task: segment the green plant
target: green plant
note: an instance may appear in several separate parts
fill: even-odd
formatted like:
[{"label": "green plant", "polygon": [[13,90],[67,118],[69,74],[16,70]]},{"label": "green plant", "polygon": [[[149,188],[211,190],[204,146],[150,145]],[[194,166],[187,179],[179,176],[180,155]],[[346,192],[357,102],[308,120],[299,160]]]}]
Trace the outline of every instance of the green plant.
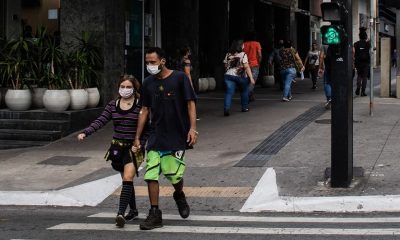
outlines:
[{"label": "green plant", "polygon": [[0,82],[0,86],[3,87],[6,85],[6,80],[3,75],[3,65],[1,63],[3,63],[5,60],[5,53],[4,55],[6,43],[6,39],[2,37],[0,37]]},{"label": "green plant", "polygon": [[45,77],[47,80],[49,89],[58,89],[65,88],[67,84],[66,77],[68,73],[68,65],[66,61],[66,53],[61,47],[57,45],[54,38],[48,40],[46,48],[44,52],[44,57],[47,61],[47,65],[45,67]]},{"label": "green plant", "polygon": [[35,37],[33,40],[33,47],[31,52],[32,54],[32,65],[33,69],[32,70],[34,74],[34,79],[33,84],[37,86],[38,87],[43,87],[47,84],[46,82],[46,78],[47,65],[49,61],[46,57],[45,52],[48,46],[49,40],[50,42],[51,37],[48,33],[46,28],[44,27],[38,27]]},{"label": "green plant", "polygon": [[28,80],[32,79],[32,66],[31,61],[30,50],[32,47],[32,40],[25,38],[21,35],[18,39],[12,40],[8,42],[3,50],[4,54],[3,59],[0,63],[1,67],[1,75],[3,79],[3,82],[12,83],[6,85],[10,85],[14,89],[22,89]]},{"label": "green plant", "polygon": [[98,87],[98,76],[103,64],[101,54],[101,50],[92,35],[88,32],[83,32],[81,37],[76,39],[76,44],[73,45],[73,51],[71,51],[68,58],[70,63],[69,80],[70,87],[73,89],[78,89],[90,87],[94,85]]}]

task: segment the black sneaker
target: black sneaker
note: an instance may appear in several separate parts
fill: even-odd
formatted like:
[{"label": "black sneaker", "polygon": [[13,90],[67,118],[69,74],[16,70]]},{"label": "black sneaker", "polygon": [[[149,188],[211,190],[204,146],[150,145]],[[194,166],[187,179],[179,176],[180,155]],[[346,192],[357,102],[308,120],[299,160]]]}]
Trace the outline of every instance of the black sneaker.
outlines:
[{"label": "black sneaker", "polygon": [[355,92],[355,95],[360,95],[360,88],[357,88]]},{"label": "black sneaker", "polygon": [[361,92],[361,96],[363,97],[368,95],[364,92]]},{"label": "black sneaker", "polygon": [[126,222],[126,221],[123,215],[119,214],[119,216],[118,214],[115,220],[116,224],[117,227],[122,228],[123,228]]},{"label": "black sneaker", "polygon": [[133,209],[131,209],[127,215],[124,216],[126,217],[124,217],[126,221],[130,221],[136,219],[138,219],[138,210],[136,209],[131,210]]},{"label": "black sneaker", "polygon": [[224,112],[224,116],[229,116],[230,115],[229,110],[225,110]]},{"label": "black sneaker", "polygon": [[190,213],[190,209],[188,203],[187,203],[185,195],[183,191],[179,194],[176,192],[174,192],[173,197],[176,202],[180,216],[183,218],[187,218],[188,217]]},{"label": "black sneaker", "polygon": [[331,100],[328,100],[325,105],[325,109],[328,110],[332,109],[331,108]]},{"label": "black sneaker", "polygon": [[143,230],[150,230],[155,228],[159,228],[163,226],[162,223],[162,214],[161,210],[157,209],[150,209],[147,217],[140,225],[140,229]]}]

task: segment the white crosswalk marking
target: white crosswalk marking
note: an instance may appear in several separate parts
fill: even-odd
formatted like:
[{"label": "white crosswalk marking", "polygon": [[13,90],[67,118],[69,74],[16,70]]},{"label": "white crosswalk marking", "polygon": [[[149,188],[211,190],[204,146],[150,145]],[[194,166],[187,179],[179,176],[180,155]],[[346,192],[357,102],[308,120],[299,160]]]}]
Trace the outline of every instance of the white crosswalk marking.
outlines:
[{"label": "white crosswalk marking", "polygon": [[[263,228],[241,227],[213,227],[191,226],[165,226],[161,228],[154,229],[150,232],[167,233],[183,233],[212,234],[236,234],[269,235],[345,235],[349,236],[352,235],[375,236],[394,236],[400,235],[400,229],[393,228],[381,229],[360,229],[326,228]],[[50,230],[85,230],[114,231],[127,231],[134,232],[141,231],[137,225],[127,225],[123,228],[118,228],[111,224],[74,223],[64,223],[47,229]]]},{"label": "white crosswalk marking", "polygon": [[[376,218],[336,218],[314,217],[267,217],[245,216],[218,216],[196,215],[191,215],[185,220],[196,221],[207,221],[246,222],[250,222],[283,223],[287,222],[296,223],[400,223],[400,217]],[[88,217],[93,218],[115,218],[115,213],[103,212],[97,214],[91,215]],[[163,220],[184,220],[178,215],[163,214]],[[147,217],[143,214],[140,214],[139,217],[143,218]]]},{"label": "white crosswalk marking", "polygon": [[[177,220],[186,223],[182,225],[170,223],[161,228],[154,229],[149,232],[168,233],[186,233],[209,234],[238,234],[261,235],[304,235],[327,236],[335,235],[342,236],[400,236],[400,228],[393,228],[393,224],[400,224],[400,217],[273,217],[251,216],[220,216],[198,215],[191,215],[186,219],[182,219],[179,215],[167,214],[163,214],[163,220]],[[128,224],[123,228],[117,228],[111,220],[110,223],[63,223],[47,229],[52,231],[59,230],[69,231],[67,230],[90,231],[107,231],[148,232],[139,229],[138,224]],[[243,223],[280,223],[284,224],[289,223],[295,223],[299,224],[306,223],[317,224],[317,227],[307,227],[303,228],[295,227],[286,228],[272,227],[259,227],[243,226]],[[386,228],[382,225],[377,228],[372,228],[365,226],[342,228],[343,225],[335,227],[336,226],[331,224],[372,224],[376,223],[381,224],[389,223],[391,225]],[[103,218],[115,218],[115,213],[107,212],[102,212],[88,216],[93,220]],[[204,222],[209,222],[211,226],[214,226],[216,222],[220,223],[218,227],[204,226]],[[321,224],[330,224],[327,228],[321,227]],[[234,226],[234,222],[241,223],[242,226]],[[138,216],[142,219],[146,217],[143,213]],[[202,222],[202,226],[196,226],[196,222]],[[222,226],[225,222],[227,226]]]}]

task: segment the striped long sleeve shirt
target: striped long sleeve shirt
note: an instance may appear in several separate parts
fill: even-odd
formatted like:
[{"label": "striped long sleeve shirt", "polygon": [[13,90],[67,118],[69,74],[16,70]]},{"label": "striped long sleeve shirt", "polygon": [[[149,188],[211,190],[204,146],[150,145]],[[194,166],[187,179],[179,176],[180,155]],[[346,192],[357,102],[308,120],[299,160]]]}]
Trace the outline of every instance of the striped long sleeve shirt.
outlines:
[{"label": "striped long sleeve shirt", "polygon": [[[135,103],[130,110],[122,110],[119,106],[116,100],[113,100],[108,103],[103,112],[99,117],[90,124],[91,125],[82,131],[88,136],[92,134],[106,125],[109,121],[113,120],[114,130],[113,139],[120,140],[126,140],[133,141],[135,138],[138,121],[139,114],[141,107]],[[143,137],[147,134],[143,134],[142,139],[144,141]]]}]

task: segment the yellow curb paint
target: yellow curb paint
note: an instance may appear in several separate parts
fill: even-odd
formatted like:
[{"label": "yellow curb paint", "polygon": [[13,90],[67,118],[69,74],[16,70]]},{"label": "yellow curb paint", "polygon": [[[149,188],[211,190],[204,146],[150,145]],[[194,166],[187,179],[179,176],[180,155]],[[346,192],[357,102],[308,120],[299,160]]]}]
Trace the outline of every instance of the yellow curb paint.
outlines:
[{"label": "yellow curb paint", "polygon": [[[191,197],[207,197],[228,198],[245,198],[249,197],[253,190],[253,188],[249,187],[184,187],[184,191],[186,196]],[[168,197],[173,195],[174,189],[173,187],[165,186],[160,186],[160,197]],[[135,186],[135,192],[136,196],[148,196],[147,186]],[[119,188],[112,194],[118,196],[120,195],[121,188]]]}]

